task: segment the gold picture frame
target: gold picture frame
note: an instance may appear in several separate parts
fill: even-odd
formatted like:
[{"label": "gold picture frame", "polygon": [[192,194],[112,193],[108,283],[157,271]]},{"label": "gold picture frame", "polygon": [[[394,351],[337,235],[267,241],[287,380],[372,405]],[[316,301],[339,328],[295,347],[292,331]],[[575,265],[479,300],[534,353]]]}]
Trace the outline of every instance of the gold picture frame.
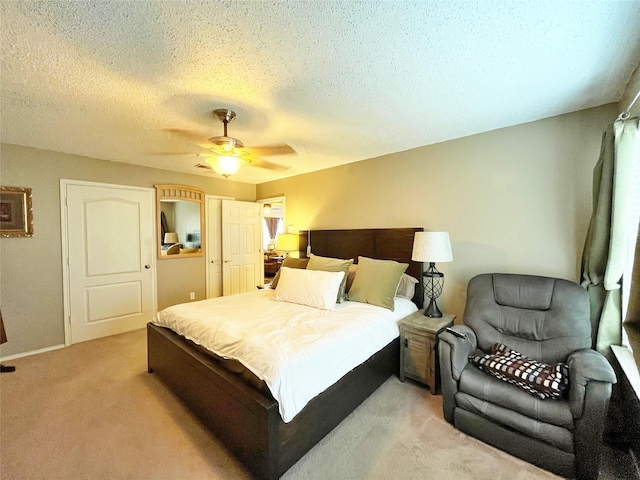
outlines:
[{"label": "gold picture frame", "polygon": [[32,198],[32,192],[31,188],[14,187],[4,187],[0,186],[0,237],[29,237],[33,236],[33,221]]}]

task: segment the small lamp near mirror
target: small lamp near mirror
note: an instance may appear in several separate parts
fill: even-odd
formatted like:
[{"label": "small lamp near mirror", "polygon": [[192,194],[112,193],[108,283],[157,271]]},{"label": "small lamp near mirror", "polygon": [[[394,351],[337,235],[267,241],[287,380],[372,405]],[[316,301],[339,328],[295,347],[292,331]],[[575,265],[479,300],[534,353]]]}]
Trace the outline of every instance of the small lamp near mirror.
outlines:
[{"label": "small lamp near mirror", "polygon": [[164,234],[164,239],[163,243],[166,244],[174,244],[179,243],[179,238],[178,233],[174,232],[168,232]]},{"label": "small lamp near mirror", "polygon": [[449,262],[453,260],[449,236],[448,232],[415,232],[412,255],[412,260],[422,262],[429,262],[429,267],[423,274],[423,282],[425,293],[430,299],[429,306],[425,308],[424,315],[429,317],[438,318],[442,317],[442,313],[437,306],[436,299],[441,295],[444,284],[444,274],[438,271],[435,266],[435,262]]},{"label": "small lamp near mirror", "polygon": [[179,237],[178,233],[174,232],[167,232],[164,236],[163,248],[166,249],[166,255],[176,255],[180,254],[180,250],[182,245],[179,242]]}]

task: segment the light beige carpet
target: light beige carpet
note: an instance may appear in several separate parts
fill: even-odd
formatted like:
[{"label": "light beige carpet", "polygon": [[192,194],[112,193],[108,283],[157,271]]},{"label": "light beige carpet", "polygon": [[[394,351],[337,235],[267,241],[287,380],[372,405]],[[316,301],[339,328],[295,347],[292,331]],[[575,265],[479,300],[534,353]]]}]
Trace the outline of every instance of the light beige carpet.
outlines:
[{"label": "light beige carpet", "polygon": [[[172,394],[156,377],[146,372],[146,331],[139,330],[4,363],[16,365],[17,371],[0,375],[0,476],[1,480],[28,479],[247,479],[251,476]],[[411,382],[403,383],[393,377],[283,476],[285,480],[311,479],[548,479],[557,477],[462,434],[443,420],[441,396],[431,396],[427,389]]]}]

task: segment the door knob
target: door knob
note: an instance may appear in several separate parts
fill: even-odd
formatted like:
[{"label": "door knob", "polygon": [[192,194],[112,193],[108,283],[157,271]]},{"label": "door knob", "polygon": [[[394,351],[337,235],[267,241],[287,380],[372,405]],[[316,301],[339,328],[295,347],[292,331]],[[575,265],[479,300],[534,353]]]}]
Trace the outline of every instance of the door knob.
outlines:
[{"label": "door knob", "polygon": [[145,264],[145,269],[150,269],[151,267],[148,263],[146,266]]}]

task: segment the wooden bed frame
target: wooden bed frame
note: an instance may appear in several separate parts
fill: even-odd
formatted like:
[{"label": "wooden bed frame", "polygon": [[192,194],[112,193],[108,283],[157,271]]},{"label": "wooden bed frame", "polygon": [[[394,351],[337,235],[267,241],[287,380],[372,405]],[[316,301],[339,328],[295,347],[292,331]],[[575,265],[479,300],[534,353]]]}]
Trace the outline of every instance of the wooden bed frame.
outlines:
[{"label": "wooden bed frame", "polygon": [[[284,423],[279,415],[278,404],[270,395],[266,395],[251,387],[192,343],[169,329],[148,324],[148,371],[155,374],[164,382],[255,476],[270,480],[278,478],[354,410],[393,374],[398,374],[399,362],[399,341],[397,338],[315,398],[290,423]],[[357,260],[358,255],[382,259],[391,259],[411,264],[406,272],[421,280],[422,263],[410,261],[414,234],[423,228],[405,228],[401,229],[336,230],[316,230],[300,232],[300,255],[306,254],[308,244],[314,254],[339,258],[353,258]],[[422,307],[422,288],[414,300]]]}]

